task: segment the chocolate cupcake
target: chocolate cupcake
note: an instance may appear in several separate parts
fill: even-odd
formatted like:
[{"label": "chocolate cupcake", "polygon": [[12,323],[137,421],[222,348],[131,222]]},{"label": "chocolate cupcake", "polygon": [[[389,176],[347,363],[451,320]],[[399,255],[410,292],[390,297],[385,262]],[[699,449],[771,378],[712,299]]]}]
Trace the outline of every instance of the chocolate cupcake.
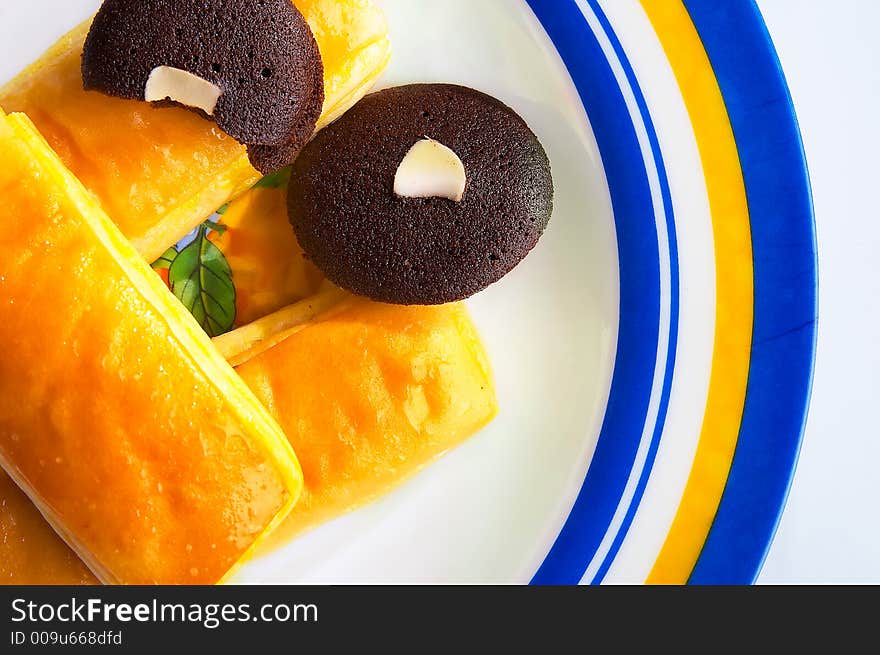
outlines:
[{"label": "chocolate cupcake", "polygon": [[336,123],[321,131],[301,152],[292,169],[288,203],[290,219],[303,250],[332,282],[359,295],[394,304],[438,304],[465,299],[502,278],[530,252],[548,224],[553,205],[553,184],[548,158],[540,142],[521,117],[498,100],[473,89],[447,84],[417,84],[388,89],[367,96]]},{"label": "chocolate cupcake", "polygon": [[289,163],[313,133],[323,105],[323,67],[317,45],[309,26],[291,0],[105,0],[94,20],[84,46],[82,68],[84,87],[117,97],[181,105],[210,117],[230,136],[249,147],[252,164],[266,174]]}]

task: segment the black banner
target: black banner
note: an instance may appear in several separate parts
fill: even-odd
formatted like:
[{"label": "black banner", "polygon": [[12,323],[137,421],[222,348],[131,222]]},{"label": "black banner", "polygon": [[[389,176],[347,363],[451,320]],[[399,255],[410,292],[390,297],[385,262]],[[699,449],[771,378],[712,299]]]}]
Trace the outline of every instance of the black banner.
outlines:
[{"label": "black banner", "polygon": [[[403,652],[422,652],[422,646],[473,646],[475,636],[499,644],[529,637],[543,640],[573,639],[573,644],[595,643],[595,635],[614,632],[616,641],[659,630],[658,635],[681,629],[685,634],[711,629],[735,639],[740,628],[786,628],[786,616],[793,618],[790,627],[801,630],[815,620],[841,620],[852,625],[871,618],[873,602],[838,604],[836,589],[819,588],[818,602],[805,602],[807,588],[750,588],[422,587],[224,587],[0,587],[2,626],[0,653],[31,652],[48,649],[108,650],[127,652],[198,645],[198,652],[267,649],[293,652],[307,645],[335,652],[336,646],[388,646],[388,652],[399,652],[404,640],[416,639]],[[858,588],[852,590],[877,597],[878,589]]]}]

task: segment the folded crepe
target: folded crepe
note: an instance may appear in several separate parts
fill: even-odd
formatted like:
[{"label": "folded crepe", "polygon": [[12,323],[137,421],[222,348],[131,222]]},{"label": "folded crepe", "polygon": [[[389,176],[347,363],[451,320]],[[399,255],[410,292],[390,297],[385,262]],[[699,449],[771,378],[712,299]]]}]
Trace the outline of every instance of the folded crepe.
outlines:
[{"label": "folded crepe", "polygon": [[[0,106],[7,112],[26,112],[67,166],[98,199],[102,207],[146,259],[153,261],[216,209],[254,184],[261,177],[250,165],[245,148],[218,129],[214,123],[181,108],[156,109],[144,102],[118,99],[83,90],[80,65],[82,46],[90,25],[89,20],[70,32],[0,91]],[[362,97],[387,65],[391,51],[384,15],[371,0],[294,0],[314,33],[324,62],[325,102],[319,128],[331,122]]]},{"label": "folded crepe", "polygon": [[268,541],[273,544],[358,507],[386,493],[487,425],[498,411],[488,356],[465,306],[460,303],[432,307],[387,305],[354,298],[336,305],[314,319],[266,340],[268,347],[251,348],[235,370],[283,427],[302,464],[305,484],[296,508]]},{"label": "folded crepe", "polygon": [[96,578],[76,555],[57,535],[29,499],[4,472],[0,471],[0,585],[74,585],[97,584]]},{"label": "folded crepe", "polygon": [[277,423],[214,348],[207,336],[44,141],[25,116],[0,114],[0,318],[0,339],[6,350],[0,361],[0,464],[97,577],[104,583],[214,583],[223,579],[290,510],[302,489],[302,474],[294,452]]},{"label": "folded crepe", "polygon": [[[285,430],[298,455],[304,474],[304,487],[297,506],[266,542],[265,549],[366,503],[391,490],[487,424],[498,411],[487,356],[465,306],[409,307],[385,305],[341,295],[322,294],[223,337],[221,348],[230,358],[243,360],[236,370]],[[0,525],[19,525],[13,540],[0,540],[0,581],[22,584],[74,584],[87,579],[82,567],[26,502],[0,503]],[[254,334],[264,337],[253,346]]]}]

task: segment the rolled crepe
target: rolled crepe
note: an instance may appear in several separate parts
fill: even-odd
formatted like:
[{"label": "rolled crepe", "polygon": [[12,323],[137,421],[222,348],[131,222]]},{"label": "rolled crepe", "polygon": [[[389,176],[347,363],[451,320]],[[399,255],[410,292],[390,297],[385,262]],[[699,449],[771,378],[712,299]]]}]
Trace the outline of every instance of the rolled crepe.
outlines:
[{"label": "rolled crepe", "polygon": [[29,499],[6,474],[0,471],[0,584],[11,585],[72,585],[95,584],[96,580],[89,570],[70,548],[60,539]]},{"label": "rolled crepe", "polygon": [[[68,167],[98,199],[102,207],[145,258],[152,262],[215,210],[254,184],[261,176],[250,166],[245,148],[222,132],[214,123],[181,108],[156,109],[144,102],[118,99],[83,90],[80,65],[82,46],[90,25],[90,20],[74,29],[0,91],[0,106],[7,112],[23,112],[28,115]],[[384,15],[371,0],[294,0],[314,32],[323,60],[325,80],[325,106],[318,128],[335,119],[362,97],[388,64],[391,52]]]},{"label": "rolled crepe", "polygon": [[[339,301],[314,316],[313,309],[325,300],[309,300],[281,311],[275,318],[227,335],[224,346],[231,358],[245,357],[237,371],[286,430],[297,451],[304,473],[304,490],[296,507],[263,546],[269,549],[296,534],[360,506],[390,490],[483,427],[497,412],[494,388],[486,354],[464,306],[400,307],[335,297]],[[0,540],[0,580],[23,584],[73,584],[82,573],[81,567],[53,535],[31,504],[0,502],[0,525],[18,524],[15,541]],[[252,346],[252,334],[263,331],[264,347]],[[279,325],[288,326],[278,335],[263,330]]]},{"label": "rolled crepe", "polygon": [[0,359],[0,464],[63,538],[103,583],[214,583],[223,579],[290,510],[300,493],[302,481],[300,466],[281,429],[211,344],[205,334],[23,116],[0,114],[0,336],[5,355]]},{"label": "rolled crepe", "polygon": [[268,349],[250,348],[247,360],[236,366],[236,371],[279,422],[299,456],[306,483],[296,508],[268,541],[274,545],[323,522],[364,505],[392,489],[487,425],[498,412],[489,360],[465,305],[460,303],[429,307],[388,305],[353,298],[329,310],[316,319],[268,340]]}]

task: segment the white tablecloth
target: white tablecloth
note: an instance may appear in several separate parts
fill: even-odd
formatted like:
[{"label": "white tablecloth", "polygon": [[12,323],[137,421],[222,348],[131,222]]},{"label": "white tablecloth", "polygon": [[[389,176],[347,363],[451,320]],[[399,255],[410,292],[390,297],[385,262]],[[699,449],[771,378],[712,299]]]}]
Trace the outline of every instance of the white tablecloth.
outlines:
[{"label": "white tablecloth", "polygon": [[800,122],[813,184],[819,248],[819,339],[814,392],[805,438],[789,501],[759,581],[765,583],[880,583],[880,430],[875,412],[880,408],[880,185],[880,45],[880,3],[870,0],[758,0],[788,78]]}]

